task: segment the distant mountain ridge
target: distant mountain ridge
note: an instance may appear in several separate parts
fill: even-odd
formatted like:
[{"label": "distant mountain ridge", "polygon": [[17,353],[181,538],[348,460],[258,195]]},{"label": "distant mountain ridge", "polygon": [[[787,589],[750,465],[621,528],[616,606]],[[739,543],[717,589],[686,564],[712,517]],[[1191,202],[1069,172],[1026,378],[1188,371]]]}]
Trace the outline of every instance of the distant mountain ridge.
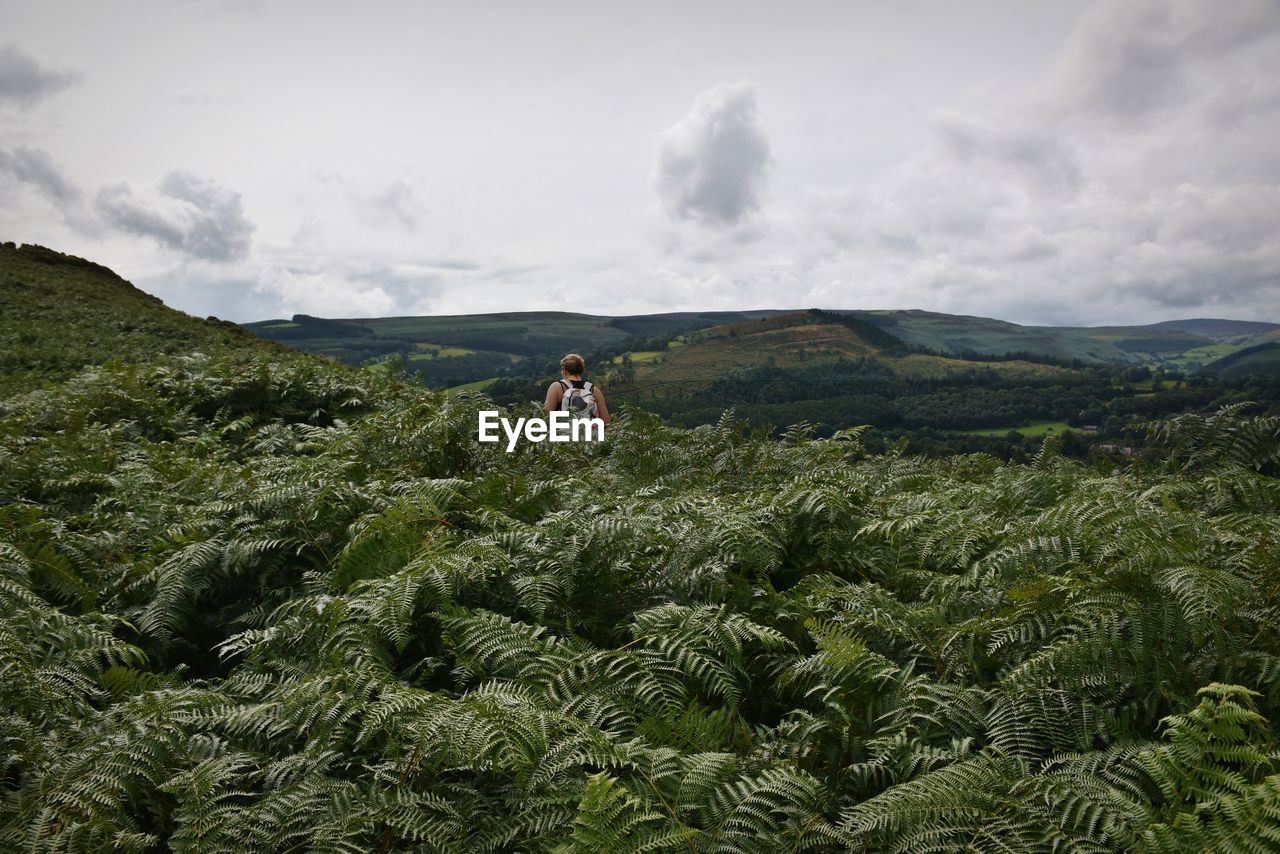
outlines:
[{"label": "distant mountain ridge", "polygon": [[1280,328],[1280,324],[1264,322],[1221,319],[1195,318],[1196,319],[1172,320],[1151,324],[1147,328],[1171,329],[1216,339],[1224,339],[1276,331]]},{"label": "distant mountain ridge", "polygon": [[[322,319],[304,315],[244,324],[253,333],[353,365],[400,353],[412,367],[451,358],[465,361],[425,366],[442,378],[466,382],[503,372],[499,369],[523,357],[553,357],[568,351],[610,351],[619,347],[645,352],[664,347],[671,339],[714,327],[774,318],[800,311],[778,309],[749,311],[682,312],[612,317],[568,312],[512,312],[466,315],[336,319]],[[827,313],[860,320],[917,349],[956,356],[994,357],[1010,354],[1032,354],[1055,360],[1143,365],[1195,371],[1241,349],[1280,339],[1280,324],[1215,318],[1188,318],[1143,325],[1086,327],[1026,326],[993,318],[914,310],[833,310]]]}]

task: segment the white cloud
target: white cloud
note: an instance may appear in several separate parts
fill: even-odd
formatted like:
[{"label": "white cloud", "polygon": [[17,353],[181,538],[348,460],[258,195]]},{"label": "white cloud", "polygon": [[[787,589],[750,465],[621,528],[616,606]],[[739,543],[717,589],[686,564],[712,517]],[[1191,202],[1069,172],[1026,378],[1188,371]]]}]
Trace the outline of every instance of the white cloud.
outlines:
[{"label": "white cloud", "polygon": [[352,282],[325,272],[294,271],[280,266],[268,266],[260,270],[252,289],[255,293],[269,298],[274,306],[273,315],[284,316],[300,313],[326,317],[375,317],[391,314],[395,303],[382,286],[366,286],[362,288]]},{"label": "white cloud", "polygon": [[690,113],[662,134],[654,170],[654,187],[672,217],[717,225],[734,225],[757,208],[770,156],[769,144],[759,124],[756,92],[749,83],[719,84],[698,95]]},{"label": "white cloud", "polygon": [[1028,322],[1139,322],[1198,312],[1274,318],[1280,309],[1280,238],[1273,227],[1280,209],[1280,162],[1273,145],[1278,123],[1276,89],[1266,82],[1276,70],[1280,8],[1271,2],[1231,2],[1222,7],[1141,1],[1097,4],[1067,41],[1054,72],[1025,100],[935,114],[931,139],[863,183],[845,186],[819,185],[776,195],[759,241],[717,252],[689,251],[691,239],[678,232],[662,245],[668,263],[690,285],[686,303],[704,298],[697,283],[718,272],[736,282],[741,305],[812,304],[839,307],[913,307],[990,315]]}]

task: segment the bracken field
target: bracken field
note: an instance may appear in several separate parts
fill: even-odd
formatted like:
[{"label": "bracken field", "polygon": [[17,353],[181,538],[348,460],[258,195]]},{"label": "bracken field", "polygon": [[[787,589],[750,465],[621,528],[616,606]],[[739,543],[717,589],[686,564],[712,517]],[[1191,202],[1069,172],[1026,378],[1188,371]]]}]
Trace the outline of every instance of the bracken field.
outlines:
[{"label": "bracken field", "polygon": [[728,415],[716,426],[674,430],[638,410],[623,414],[602,446],[521,445],[513,455],[475,440],[479,394],[445,397],[389,376],[253,349],[91,366],[63,382],[12,394],[0,405],[0,842],[4,850],[237,851],[1273,851],[1280,847],[1280,480],[1280,420],[1250,415],[1246,406],[1151,424],[1153,458],[1104,472],[1056,455],[1052,440],[1025,466],[978,455],[937,459],[862,452],[857,428],[820,440],[795,427],[779,440],[753,435]]}]

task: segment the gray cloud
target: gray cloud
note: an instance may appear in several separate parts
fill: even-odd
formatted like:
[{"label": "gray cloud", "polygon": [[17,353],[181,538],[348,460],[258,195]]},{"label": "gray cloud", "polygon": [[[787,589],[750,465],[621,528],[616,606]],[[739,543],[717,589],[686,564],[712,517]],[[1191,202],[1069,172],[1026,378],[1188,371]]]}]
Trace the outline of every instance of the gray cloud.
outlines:
[{"label": "gray cloud", "polygon": [[1188,77],[1196,64],[1242,48],[1275,32],[1280,26],[1275,0],[1222,0],[1212,3],[1189,0],[1133,0],[1098,3],[1082,20],[1065,46],[1058,65],[1055,94],[1067,111],[1097,112],[1118,119],[1138,118],[1160,109],[1179,105],[1191,86]]},{"label": "gray cloud", "polygon": [[155,187],[136,187],[124,181],[104,187],[97,195],[94,206],[105,220],[120,230],[153,238],[163,245],[194,257],[218,262],[240,260],[247,256],[255,226],[243,213],[240,195],[213,181],[184,172],[171,172]]},{"label": "gray cloud", "polygon": [[0,173],[6,173],[19,182],[28,185],[55,204],[64,205],[76,202],[81,196],[80,190],[68,181],[50,155],[44,150],[20,146],[9,151],[0,148]]},{"label": "gray cloud", "polygon": [[0,48],[0,102],[9,102],[22,106],[29,106],[50,95],[69,87],[80,80],[79,72],[56,71],[42,67],[36,58],[24,52],[13,43]]},{"label": "gray cloud", "polygon": [[770,156],[770,146],[759,124],[755,89],[748,83],[718,85],[698,95],[690,113],[662,134],[654,172],[654,186],[671,216],[717,225],[735,224],[757,208]]},{"label": "gray cloud", "polygon": [[938,129],[946,146],[962,167],[980,161],[991,167],[1006,169],[1020,176],[1029,190],[1038,194],[1073,194],[1082,184],[1081,169],[1072,151],[1054,134],[1013,127],[991,127],[966,117],[951,115],[939,120]]},{"label": "gray cloud", "polygon": [[[1280,33],[1280,6],[1275,0],[1228,2],[1221,6],[1139,1],[1096,4],[1065,44],[1054,74],[1024,101],[1008,101],[978,115],[945,114],[936,120],[933,140],[863,185],[816,196],[785,235],[797,281],[813,284],[813,304],[912,305],[1037,322],[1133,322],[1198,312],[1237,316],[1275,317],[1280,248],[1273,226],[1280,203],[1280,162],[1273,147],[1280,93],[1273,81]],[[776,271],[744,258],[742,276],[764,280]]]},{"label": "gray cloud", "polygon": [[1280,80],[1254,78],[1238,81],[1225,87],[1209,100],[1205,108],[1206,118],[1219,130],[1235,130],[1252,121],[1270,118],[1280,107]]},{"label": "gray cloud", "polygon": [[417,229],[421,207],[416,192],[405,179],[396,179],[382,192],[366,198],[366,205],[371,219],[377,222],[395,221],[410,231]]}]

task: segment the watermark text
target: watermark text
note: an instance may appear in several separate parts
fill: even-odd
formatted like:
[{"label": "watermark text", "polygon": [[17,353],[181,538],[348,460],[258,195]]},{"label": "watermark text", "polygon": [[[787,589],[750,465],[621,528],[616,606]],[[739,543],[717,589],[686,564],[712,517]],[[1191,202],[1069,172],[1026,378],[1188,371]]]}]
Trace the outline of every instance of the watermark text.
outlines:
[{"label": "watermark text", "polygon": [[605,422],[599,418],[573,418],[569,412],[558,410],[551,411],[548,418],[517,418],[514,424],[507,418],[500,416],[499,410],[481,410],[478,414],[478,438],[480,442],[492,443],[501,441],[499,430],[506,436],[508,453],[513,452],[521,435],[526,441],[537,443],[545,441],[558,442],[603,441]]}]

